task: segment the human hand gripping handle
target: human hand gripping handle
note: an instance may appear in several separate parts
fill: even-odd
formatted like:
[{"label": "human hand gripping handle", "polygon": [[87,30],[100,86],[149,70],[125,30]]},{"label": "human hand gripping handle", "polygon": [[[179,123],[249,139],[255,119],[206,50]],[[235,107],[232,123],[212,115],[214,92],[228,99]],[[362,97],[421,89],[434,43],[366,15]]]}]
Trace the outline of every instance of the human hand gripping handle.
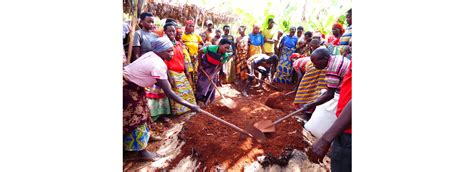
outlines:
[{"label": "human hand gripping handle", "polygon": [[327,140],[323,137],[321,137],[316,143],[312,145],[312,150],[316,159],[317,162],[321,164],[323,163],[323,160],[329,149],[331,144],[331,142]]},{"label": "human hand gripping handle", "polygon": [[194,112],[199,112],[200,109],[199,106],[192,104],[178,96],[173,90],[172,92],[171,86],[168,80],[162,79],[157,79],[156,85],[161,88],[162,88],[166,95],[166,96],[175,101],[189,108]]},{"label": "human hand gripping handle", "polygon": [[308,103],[304,105],[303,105],[302,109],[304,110],[302,111],[307,111],[311,109],[315,108],[315,103],[313,102],[309,103]]},{"label": "human hand gripping handle", "polygon": [[195,112],[199,112],[201,110],[199,106],[197,105],[191,104],[187,107],[191,109],[191,111]]},{"label": "human hand gripping handle", "polygon": [[323,104],[334,98],[334,96],[336,89],[334,88],[327,88],[329,89],[325,92],[318,98],[315,101],[304,105],[303,107],[305,111],[312,109],[319,105]]},{"label": "human hand gripping handle", "polygon": [[352,100],[350,100],[345,106],[342,111],[340,115],[337,119],[331,126],[316,143],[313,144],[312,149],[312,150],[317,161],[318,162],[322,162],[322,161],[324,157],[327,153],[332,141],[346,129],[351,125],[352,109]]}]

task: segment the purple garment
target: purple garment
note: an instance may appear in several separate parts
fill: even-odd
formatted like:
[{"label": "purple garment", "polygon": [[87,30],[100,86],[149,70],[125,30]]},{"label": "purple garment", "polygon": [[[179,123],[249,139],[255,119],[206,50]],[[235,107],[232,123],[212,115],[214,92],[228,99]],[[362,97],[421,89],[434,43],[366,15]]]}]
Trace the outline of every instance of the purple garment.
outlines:
[{"label": "purple garment", "polygon": [[[203,74],[201,70],[198,70],[197,75],[198,75],[197,84],[196,95],[196,99],[199,101],[206,102],[208,98],[211,103],[215,98],[215,89],[214,87],[205,74]],[[213,79],[214,83],[218,83],[218,74],[217,65],[214,65],[206,61],[207,60],[202,60],[201,63],[202,69]]]}]

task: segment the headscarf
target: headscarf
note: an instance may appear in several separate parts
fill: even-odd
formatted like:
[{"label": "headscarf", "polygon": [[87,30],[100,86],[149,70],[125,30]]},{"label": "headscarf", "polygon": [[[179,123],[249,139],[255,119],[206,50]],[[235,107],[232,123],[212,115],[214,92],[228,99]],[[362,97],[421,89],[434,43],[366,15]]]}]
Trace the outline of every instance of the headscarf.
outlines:
[{"label": "headscarf", "polygon": [[177,27],[176,30],[176,34],[177,34],[181,31],[182,31],[181,27]]},{"label": "headscarf", "polygon": [[171,41],[170,41],[168,37],[160,37],[151,41],[151,46],[154,52],[159,53],[169,49],[173,47],[173,45]]},{"label": "headscarf", "polygon": [[269,15],[268,14],[265,18],[264,22],[261,27],[263,28],[261,29],[267,29],[269,24],[268,23],[271,18],[272,20],[275,24],[274,20],[275,16],[272,14]]},{"label": "headscarf", "polygon": [[187,25],[189,25],[194,24],[193,20],[188,20],[184,23]]},{"label": "headscarf", "polygon": [[297,59],[302,55],[298,53],[293,53],[292,55],[291,53],[290,59],[291,61],[295,59]]},{"label": "headscarf", "polygon": [[337,23],[332,26],[335,27],[339,29],[340,31],[340,35],[343,35],[345,31],[343,28],[343,26],[339,23]]}]

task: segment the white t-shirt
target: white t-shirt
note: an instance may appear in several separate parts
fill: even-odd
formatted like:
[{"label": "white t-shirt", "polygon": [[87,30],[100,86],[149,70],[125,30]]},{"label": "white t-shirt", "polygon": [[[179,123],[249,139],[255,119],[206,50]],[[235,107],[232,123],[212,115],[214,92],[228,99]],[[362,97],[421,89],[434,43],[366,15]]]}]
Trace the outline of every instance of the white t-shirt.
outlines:
[{"label": "white t-shirt", "polygon": [[151,87],[156,83],[156,79],[168,79],[167,72],[167,67],[163,60],[153,52],[146,53],[130,64],[124,67],[124,71],[123,71],[125,78],[141,87]]}]

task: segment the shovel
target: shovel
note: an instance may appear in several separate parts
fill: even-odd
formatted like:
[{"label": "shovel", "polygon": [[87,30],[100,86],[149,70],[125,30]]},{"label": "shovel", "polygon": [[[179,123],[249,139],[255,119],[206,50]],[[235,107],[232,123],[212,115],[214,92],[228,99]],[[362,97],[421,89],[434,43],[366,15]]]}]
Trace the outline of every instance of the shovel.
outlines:
[{"label": "shovel", "polygon": [[274,122],[273,122],[270,120],[264,120],[254,123],[254,125],[253,126],[261,131],[261,132],[266,133],[271,132],[275,132],[275,125],[292,116],[298,113],[303,111],[303,108],[300,109],[289,114],[279,119]]},{"label": "shovel", "polygon": [[248,131],[242,129],[233,124],[230,123],[208,112],[201,109],[199,109],[199,112],[204,114],[225,125],[226,125],[239,132],[249,136],[249,137],[254,138],[257,142],[262,143],[264,143],[266,140],[264,133],[263,133],[258,129],[250,125],[247,125],[246,128]]},{"label": "shovel", "polygon": [[291,91],[287,93],[283,96],[287,96],[291,94],[295,93],[295,91]]},{"label": "shovel", "polygon": [[220,103],[226,106],[227,108],[232,109],[236,108],[236,106],[235,102],[231,99],[227,99],[220,91],[217,87],[217,86],[213,81],[209,75],[202,69],[201,70],[209,80],[211,83],[221,96],[223,98],[220,101]]}]

